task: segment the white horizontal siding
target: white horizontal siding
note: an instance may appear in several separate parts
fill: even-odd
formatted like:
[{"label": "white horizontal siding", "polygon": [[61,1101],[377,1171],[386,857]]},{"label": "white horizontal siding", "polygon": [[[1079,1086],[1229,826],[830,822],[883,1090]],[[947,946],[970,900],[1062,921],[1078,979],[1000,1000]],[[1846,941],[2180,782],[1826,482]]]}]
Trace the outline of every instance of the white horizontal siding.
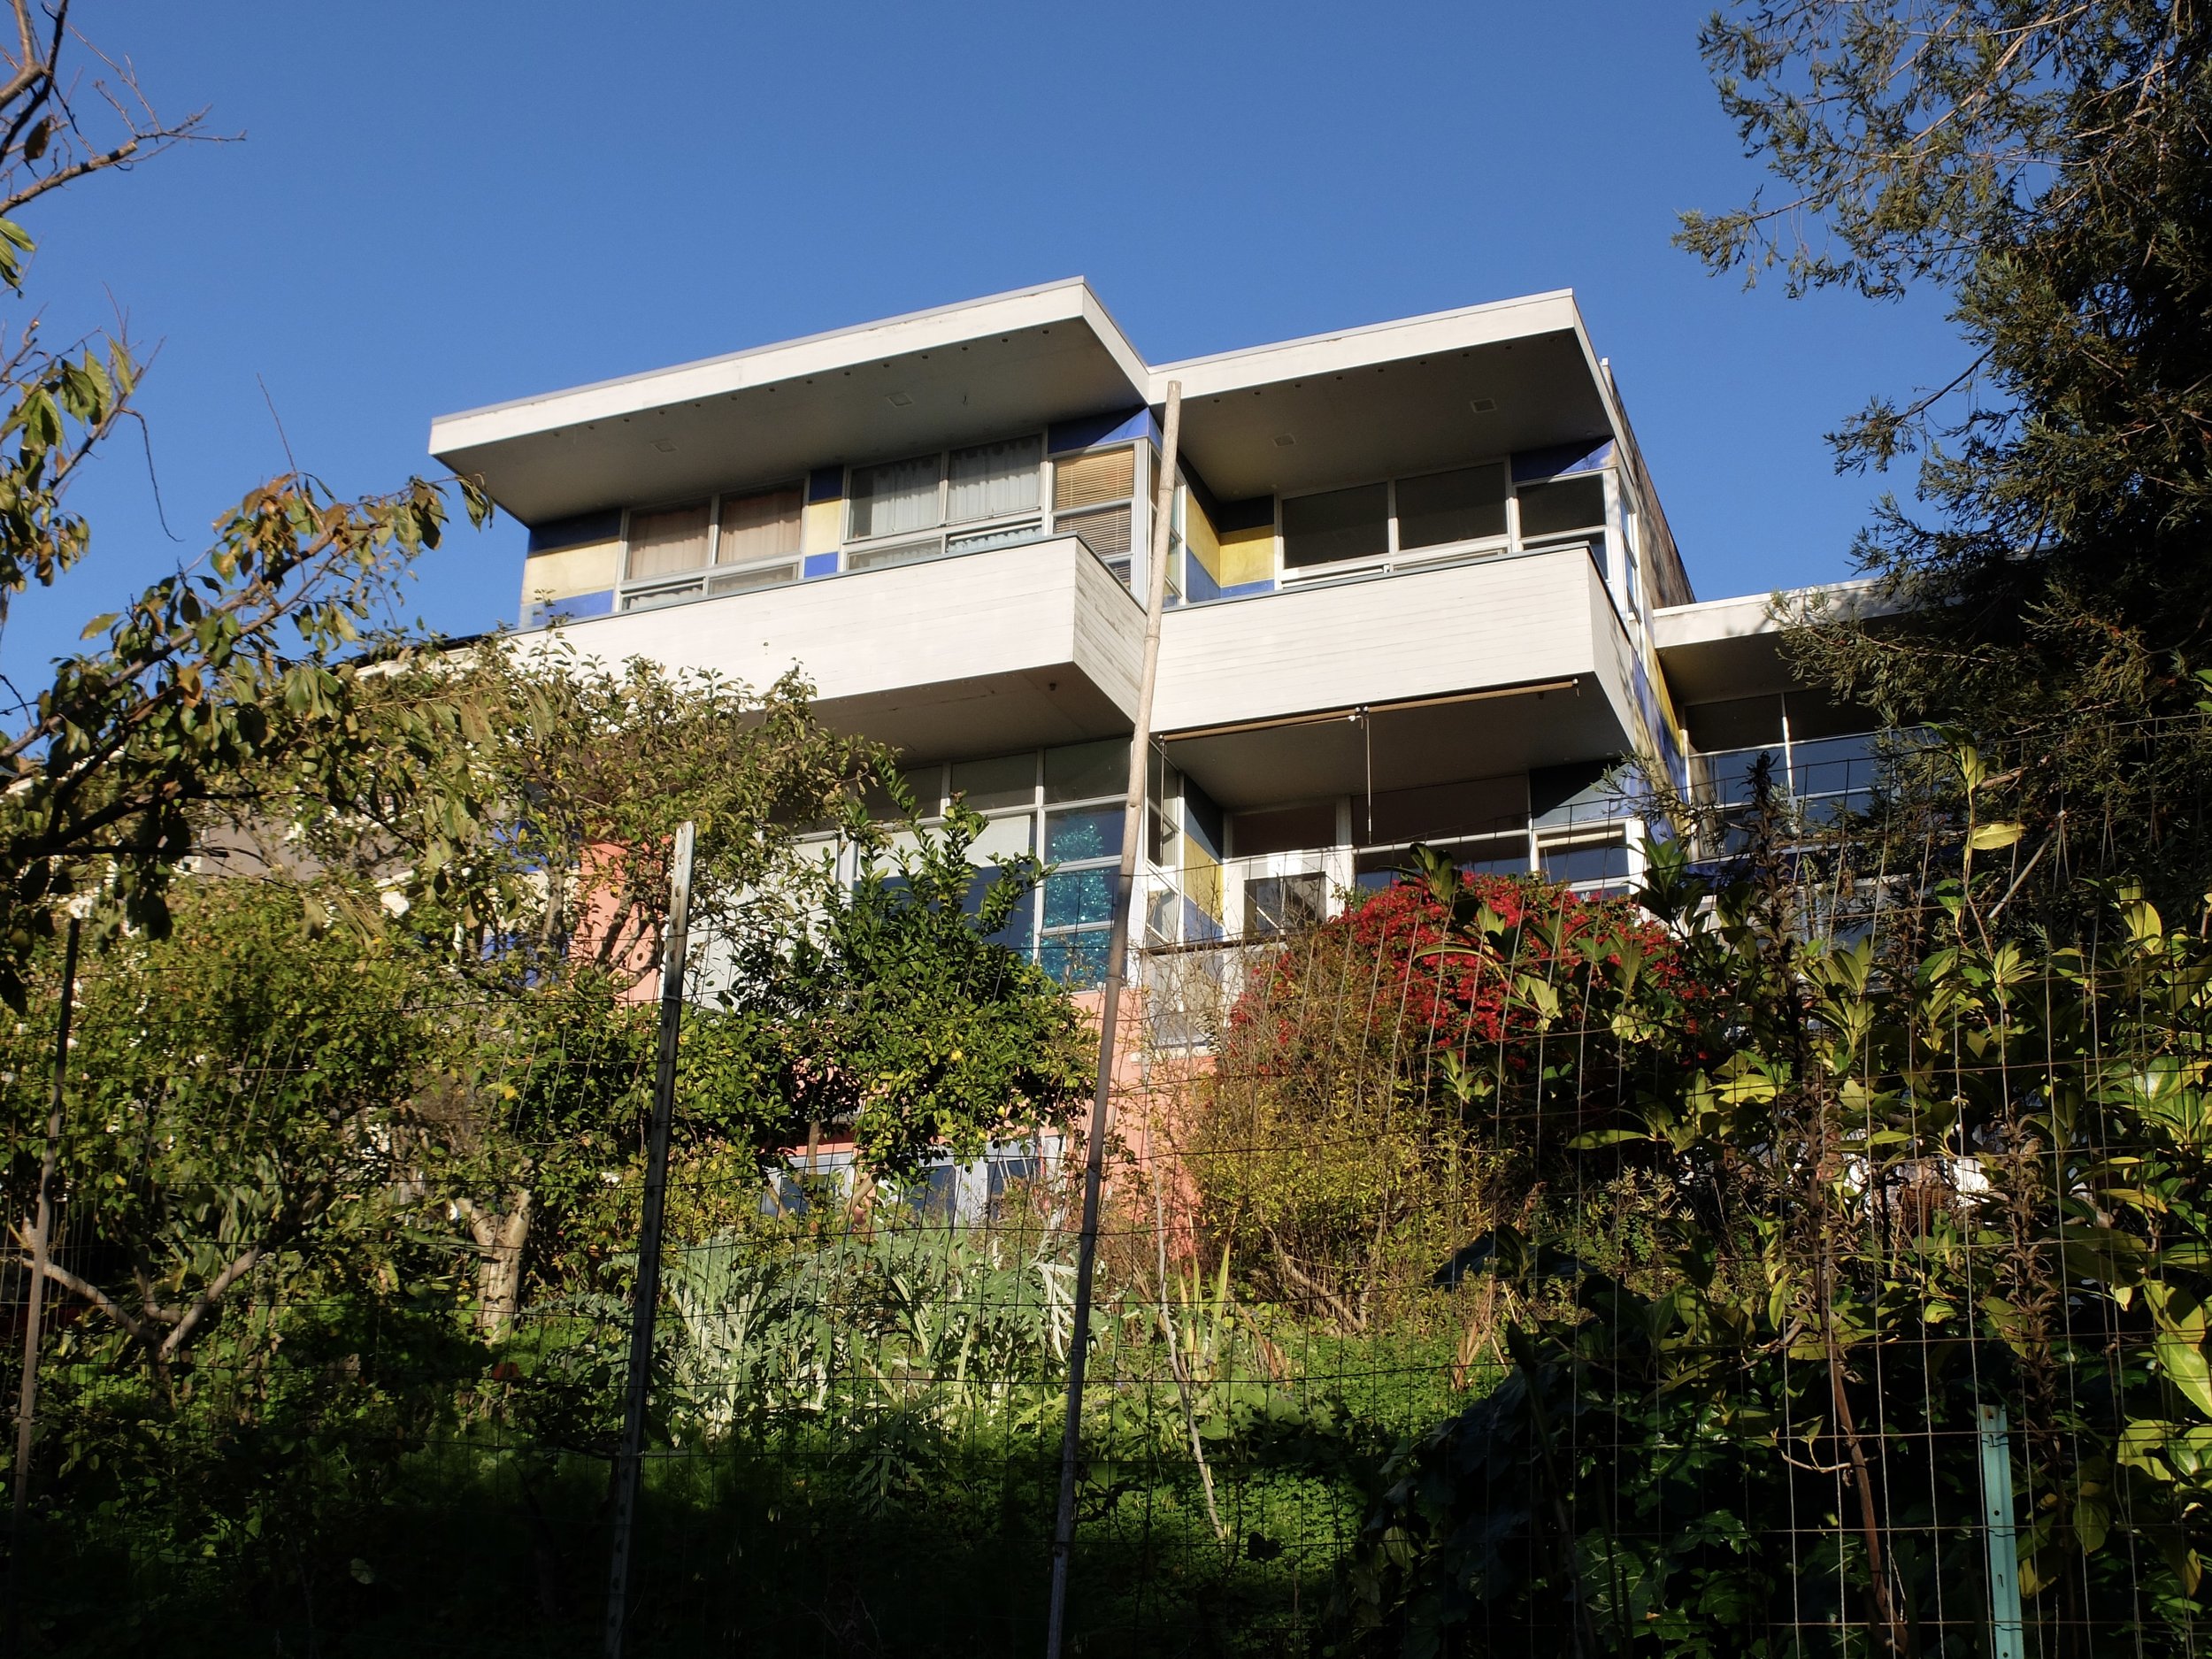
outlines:
[{"label": "white horizontal siding", "polygon": [[760,687],[795,666],[806,673],[824,702],[981,678],[1081,670],[1125,708],[1133,707],[1143,618],[1129,595],[1083,547],[1068,539],[841,576],[568,624],[565,635],[580,654],[611,664],[639,655],[672,667],[709,670]]},{"label": "white horizontal siding", "polygon": [[1577,549],[1313,588],[1171,612],[1165,619],[1156,725],[1168,732],[1578,676],[1593,676],[1624,710],[1624,643],[1600,579],[1586,554]]}]

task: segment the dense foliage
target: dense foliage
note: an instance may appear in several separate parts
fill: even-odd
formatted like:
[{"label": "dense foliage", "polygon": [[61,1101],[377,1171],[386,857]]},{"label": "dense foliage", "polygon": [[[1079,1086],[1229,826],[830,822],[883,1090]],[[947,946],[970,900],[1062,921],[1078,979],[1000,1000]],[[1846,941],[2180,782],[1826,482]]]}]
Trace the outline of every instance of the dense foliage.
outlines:
[{"label": "dense foliage", "polygon": [[[2212,1252],[2207,1065],[2212,960],[2199,926],[2171,927],[2135,890],[2121,890],[2093,946],[2052,949],[1991,926],[2004,883],[1969,872],[1938,891],[1949,937],[1916,955],[1888,951],[1886,933],[1824,941],[1808,931],[1790,862],[1769,841],[1718,888],[1662,848],[1644,903],[1673,927],[1686,978],[1713,992],[1717,1017],[1686,1051],[1674,995],[1653,978],[1601,972],[1590,992],[1603,1118],[1571,1142],[1582,1235],[1501,1226],[1471,1252],[1513,1310],[1500,1338],[1509,1381],[1402,1451],[1348,1582],[1348,1607],[1377,1647],[1409,1653],[1525,1651],[1530,1643],[1672,1654],[1842,1652],[1856,1629],[1889,1654],[1986,1651],[1988,1607],[1977,1408],[2006,1407],[2030,1640],[2047,1652],[2079,1652],[2120,1631],[2145,1651],[2187,1652],[2212,1536],[2212,1389],[2205,1348]],[[1647,1240],[1632,1256],[1586,1248],[1625,1222]],[[1623,1170],[1647,1177],[1624,1202]]]},{"label": "dense foliage", "polygon": [[1417,849],[1420,874],[1365,896],[1333,918],[1261,955],[1220,1023],[1214,1066],[1177,1139],[1193,1173],[1204,1226],[1271,1297],[1307,1304],[1349,1329],[1364,1326],[1395,1291],[1421,1286],[1502,1202],[1513,1205],[1585,1111],[1602,1109],[1604,1094],[1586,1033],[1593,979],[1612,973],[1681,989],[1669,937],[1620,901],[1586,900],[1531,879],[1461,874],[1446,857]]},{"label": "dense foliage", "polygon": [[1840,465],[1877,468],[1917,452],[1916,500],[1883,500],[1857,550],[1883,601],[1910,620],[1853,620],[1846,605],[1814,604],[1797,642],[1805,672],[1891,718],[1961,726],[2010,780],[2011,814],[2053,847],[2040,871],[2064,895],[2064,865],[2133,869],[2158,902],[2185,905],[2212,880],[2211,760],[2195,672],[2212,662],[2212,19],[2200,6],[2130,0],[2078,5],[2004,0],[1931,6],[1917,0],[1754,0],[1713,19],[1702,40],[1726,110],[1785,188],[1731,213],[1688,216],[1681,240],[1715,270],[1785,267],[1793,291],[1833,286],[1878,297],[1931,284],[1948,300],[1964,349],[1909,398],[1878,397],[1833,438]]}]

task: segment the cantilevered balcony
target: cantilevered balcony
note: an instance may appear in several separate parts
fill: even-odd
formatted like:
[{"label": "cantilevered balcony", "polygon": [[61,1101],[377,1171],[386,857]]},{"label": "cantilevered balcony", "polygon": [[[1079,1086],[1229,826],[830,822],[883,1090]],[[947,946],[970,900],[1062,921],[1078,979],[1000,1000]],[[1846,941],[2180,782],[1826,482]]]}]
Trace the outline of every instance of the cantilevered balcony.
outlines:
[{"label": "cantilevered balcony", "polygon": [[844,574],[568,624],[565,634],[580,653],[611,664],[641,655],[672,666],[709,669],[761,687],[795,665],[814,683],[817,711],[833,728],[866,734],[916,755],[954,759],[1127,733],[1133,721],[1143,613],[1125,586],[1076,536],[1069,536]]},{"label": "cantilevered balcony", "polygon": [[1155,722],[1171,759],[1227,808],[1343,793],[1387,790],[1517,772],[1636,750],[1638,726],[1632,650],[1589,551],[1578,545],[1332,582],[1307,582],[1286,591],[1179,610],[1166,617]]}]

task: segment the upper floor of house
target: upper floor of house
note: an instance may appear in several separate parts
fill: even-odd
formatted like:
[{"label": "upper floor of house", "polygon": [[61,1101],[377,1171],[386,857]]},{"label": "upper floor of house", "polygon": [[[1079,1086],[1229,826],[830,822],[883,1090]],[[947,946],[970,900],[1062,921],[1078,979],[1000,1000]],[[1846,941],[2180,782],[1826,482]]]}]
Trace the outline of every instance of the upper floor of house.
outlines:
[{"label": "upper floor of house", "polygon": [[1573,548],[1590,558],[1624,611],[1687,602],[1690,588],[1606,365],[1594,355],[1571,295],[1563,291],[1157,366],[1144,363],[1087,285],[1078,279],[438,419],[431,449],[447,465],[483,477],[496,502],[530,528],[520,594],[525,627],[700,600],[1071,537],[1127,583],[1141,583],[1159,457],[1159,412],[1169,380],[1182,382],[1184,398],[1168,585],[1172,603],[1199,603],[1453,563]]}]

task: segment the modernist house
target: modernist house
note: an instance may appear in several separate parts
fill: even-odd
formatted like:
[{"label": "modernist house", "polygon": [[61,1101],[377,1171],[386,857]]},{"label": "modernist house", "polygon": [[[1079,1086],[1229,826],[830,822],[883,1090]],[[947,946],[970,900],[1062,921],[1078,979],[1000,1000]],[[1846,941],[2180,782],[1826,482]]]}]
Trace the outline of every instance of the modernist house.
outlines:
[{"label": "modernist house", "polygon": [[518,619],[526,631],[560,620],[580,651],[610,662],[641,654],[764,684],[796,664],[814,681],[825,719],[899,746],[926,809],[956,793],[991,820],[977,856],[1030,849],[1057,866],[1010,940],[1079,987],[1099,973],[1137,683],[1162,404],[1169,380],[1183,387],[1142,923],[1148,942],[1172,946],[1270,932],[1325,912],[1351,889],[1386,880],[1414,841],[1452,848],[1465,864],[1605,888],[1633,874],[1636,826],[1605,775],[1623,759],[1724,797],[1764,751],[1802,797],[1845,797],[1868,782],[1864,722],[1788,687],[1762,595],[1699,603],[1607,362],[1595,353],[1571,292],[1555,292],[1156,366],[1144,360],[1083,280],[1071,280],[437,419],[430,448],[530,528]]}]

